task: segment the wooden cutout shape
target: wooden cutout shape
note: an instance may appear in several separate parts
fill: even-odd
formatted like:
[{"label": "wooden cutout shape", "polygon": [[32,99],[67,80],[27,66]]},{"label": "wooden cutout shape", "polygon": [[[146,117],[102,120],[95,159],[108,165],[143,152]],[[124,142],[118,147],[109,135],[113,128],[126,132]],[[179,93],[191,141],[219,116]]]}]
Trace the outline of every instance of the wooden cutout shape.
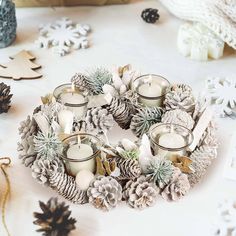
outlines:
[{"label": "wooden cutout shape", "polygon": [[0,68],[0,77],[5,78],[16,80],[25,79],[36,79],[42,77],[42,75],[33,70],[38,69],[42,66],[36,64],[31,61],[35,59],[35,57],[33,56],[28,52],[24,50],[13,56],[9,58],[12,59],[9,63],[0,65],[3,68]]}]

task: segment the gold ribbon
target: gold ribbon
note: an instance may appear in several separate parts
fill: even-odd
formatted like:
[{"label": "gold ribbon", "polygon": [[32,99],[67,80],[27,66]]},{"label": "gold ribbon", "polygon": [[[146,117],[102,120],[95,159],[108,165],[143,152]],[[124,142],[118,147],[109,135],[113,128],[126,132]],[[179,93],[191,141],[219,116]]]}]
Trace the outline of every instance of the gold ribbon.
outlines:
[{"label": "gold ribbon", "polygon": [[7,168],[10,167],[11,161],[12,160],[8,157],[3,157],[1,158],[0,159],[0,168],[5,178],[6,182],[6,190],[3,196],[3,200],[1,205],[2,209],[2,222],[6,232],[8,236],[10,236],[10,234],[6,223],[5,214],[7,200],[10,194],[10,180],[8,175],[6,171]]}]

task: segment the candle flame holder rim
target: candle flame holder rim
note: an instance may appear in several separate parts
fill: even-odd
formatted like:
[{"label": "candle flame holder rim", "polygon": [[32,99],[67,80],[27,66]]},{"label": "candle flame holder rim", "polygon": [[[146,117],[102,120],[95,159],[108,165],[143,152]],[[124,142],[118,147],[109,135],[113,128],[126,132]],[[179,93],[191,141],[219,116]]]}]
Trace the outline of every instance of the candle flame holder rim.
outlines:
[{"label": "candle flame holder rim", "polygon": [[[192,144],[194,137],[192,131],[184,126],[172,123],[157,123],[159,124],[155,124],[152,126],[151,127],[149,131],[149,135],[151,139],[152,142],[160,148],[167,151],[181,151],[181,150],[186,148],[190,146]],[[151,131],[157,127],[166,126],[168,125],[173,126],[174,126],[182,128],[186,130],[190,136],[190,141],[185,145],[178,148],[171,148],[165,147],[159,144],[153,137],[151,133]]]},{"label": "candle flame holder rim", "polygon": [[[70,87],[65,89],[67,90],[64,90],[64,91],[73,93],[73,91],[81,92],[81,93],[85,92],[79,88],[79,87],[75,85],[74,88],[74,90],[72,88],[73,83],[65,83],[63,84],[62,84],[56,87],[53,92],[53,97],[55,97],[56,101],[60,103],[63,103],[60,100],[60,96],[63,92],[63,91],[58,94],[59,95],[55,95],[55,91],[57,91],[59,89],[65,87],[63,86],[67,86]],[[67,103],[68,102],[62,104],[66,105],[64,106],[75,107],[82,107],[87,105],[89,101],[88,102],[88,97],[86,96],[84,96],[85,101],[86,102],[77,104]]]},{"label": "candle flame holder rim", "polygon": [[[63,150],[63,155],[61,155],[61,158],[66,161],[73,162],[82,162],[87,161],[97,156],[101,151],[102,150],[100,150],[103,145],[103,142],[102,142],[95,136],[91,134],[87,133],[76,133],[78,134],[73,134],[67,137],[62,140],[62,143],[65,143],[65,141],[71,139],[72,137],[76,137],[77,139],[78,135],[81,136],[89,136],[97,140],[98,142],[99,145],[100,143],[100,148],[91,155],[88,157],[84,158],[77,160],[79,159],[69,158],[67,157],[65,151],[66,153],[67,149],[65,150]],[[82,138],[81,141],[83,140]]]},{"label": "candle flame holder rim", "polygon": [[[165,87],[169,87],[171,85],[170,81],[163,76],[156,74],[144,74],[140,76],[138,76],[138,77],[134,79],[132,83],[134,84],[136,80],[137,81],[143,77],[149,76],[158,77],[162,79],[163,81],[167,82],[168,85]],[[165,91],[162,95],[153,97],[154,96],[145,96],[139,93],[137,88],[139,87],[138,85],[136,89],[135,87],[134,90],[140,97],[150,100],[154,100],[163,98],[167,93],[167,91]]]}]

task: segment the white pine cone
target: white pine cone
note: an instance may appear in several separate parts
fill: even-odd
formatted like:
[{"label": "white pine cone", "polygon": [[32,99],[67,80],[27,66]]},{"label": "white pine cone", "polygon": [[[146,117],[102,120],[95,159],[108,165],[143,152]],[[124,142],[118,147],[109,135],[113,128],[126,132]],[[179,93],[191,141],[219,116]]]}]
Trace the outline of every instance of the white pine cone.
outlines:
[{"label": "white pine cone", "polygon": [[155,204],[158,193],[157,189],[153,183],[150,183],[148,178],[142,175],[134,181],[132,180],[128,181],[125,186],[123,193],[123,197],[132,208],[141,209],[152,206]]},{"label": "white pine cone", "polygon": [[73,177],[68,175],[67,173],[55,171],[50,174],[49,183],[50,181],[50,187],[57,191],[59,194],[68,200],[76,204],[83,204],[88,202],[86,191],[83,191],[79,189]]},{"label": "white pine cone", "polygon": [[87,111],[86,116],[84,120],[83,127],[87,132],[91,133],[98,134],[102,132],[106,132],[112,128],[114,124],[113,116],[110,113],[109,115],[107,109],[102,108],[100,107],[96,107],[98,108],[90,109]]},{"label": "white pine cone", "polygon": [[136,111],[135,108],[129,100],[123,97],[121,98],[113,98],[110,104],[107,108],[110,113],[112,114],[114,119],[122,129],[129,129],[131,121],[132,118]]},{"label": "white pine cone", "polygon": [[113,178],[109,176],[106,177],[102,176],[97,176],[95,180],[90,184],[90,186],[87,191],[87,194],[89,198],[89,202],[96,208],[101,209],[107,211],[115,207],[122,198],[122,188],[120,184]]},{"label": "white pine cone", "polygon": [[180,125],[185,127],[189,129],[190,131],[194,127],[194,123],[195,123],[190,114],[185,111],[178,109],[174,109],[176,110],[171,110],[166,112],[162,117],[162,123],[170,123]]},{"label": "white pine cone", "polygon": [[208,168],[211,164],[213,159],[217,157],[217,149],[211,147],[206,145],[203,145],[195,150],[190,156],[190,158],[193,162],[192,161],[191,168],[193,169],[193,173],[189,174],[188,177],[189,181],[191,186],[193,186],[199,182],[205,174]]},{"label": "white pine cone", "polygon": [[148,132],[150,127],[154,124],[161,122],[162,114],[163,116],[163,111],[162,109],[158,107],[154,107],[150,108],[148,107],[144,107],[146,108],[140,108],[136,111],[138,112],[133,116],[130,126],[130,127],[132,131],[137,137],[141,137],[144,134]]},{"label": "white pine cone", "polygon": [[189,192],[190,188],[190,184],[187,175],[182,173],[179,168],[175,168],[169,183],[168,184],[163,190],[161,193],[162,197],[166,200],[171,201],[176,201],[180,199],[186,195]]},{"label": "white pine cone", "polygon": [[63,173],[64,173],[65,170],[63,162],[59,159],[47,160],[49,159],[37,158],[39,159],[35,160],[31,168],[32,170],[32,176],[40,183],[45,185],[49,185],[49,179],[52,173],[56,172]]},{"label": "white pine cone", "polygon": [[26,120],[21,122],[20,125],[19,129],[18,129],[19,131],[20,136],[21,134],[21,138],[22,140],[28,137],[36,134],[37,132],[37,125],[34,119],[29,116],[28,116]]},{"label": "white pine cone", "polygon": [[72,84],[73,83],[82,90],[87,90],[88,88],[88,78],[84,75],[80,73],[76,73],[71,79]]},{"label": "white pine cone", "polygon": [[19,153],[19,159],[21,159],[23,164],[27,167],[31,167],[36,159],[37,155],[37,153],[35,152],[33,139],[35,138],[32,135],[21,140],[21,142],[18,142],[17,146],[17,150]]},{"label": "white pine cone", "polygon": [[192,88],[187,85],[181,84],[177,84],[179,85],[174,85],[167,89],[167,93],[165,97],[164,104],[167,111],[169,110],[180,109],[190,113],[192,113],[195,107],[195,99],[192,93]]},{"label": "white pine cone", "polygon": [[115,159],[117,166],[120,170],[120,176],[116,178],[120,180],[127,180],[134,179],[140,176],[141,174],[141,169],[140,165],[138,161],[134,159],[129,159],[118,156]]}]

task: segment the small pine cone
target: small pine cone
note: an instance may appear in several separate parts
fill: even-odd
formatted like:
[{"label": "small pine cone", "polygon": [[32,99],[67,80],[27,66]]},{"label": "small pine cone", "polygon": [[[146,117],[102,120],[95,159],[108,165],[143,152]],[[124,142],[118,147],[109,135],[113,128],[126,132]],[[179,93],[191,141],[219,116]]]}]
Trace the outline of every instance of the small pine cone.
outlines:
[{"label": "small pine cone", "polygon": [[79,189],[76,183],[74,178],[66,173],[62,172],[52,172],[50,175],[49,181],[50,183],[50,187],[54,189],[62,196],[66,199],[76,204],[83,204],[88,202],[86,191],[83,191]]},{"label": "small pine cone", "polygon": [[141,174],[141,169],[140,165],[138,161],[134,159],[128,159],[118,156],[115,159],[117,166],[120,170],[120,176],[116,178],[119,180],[129,180],[134,179],[140,176]]},{"label": "small pine cone", "polygon": [[122,198],[122,188],[120,184],[113,178],[109,176],[107,177],[101,176],[97,176],[95,180],[91,183],[89,189],[87,190],[87,194],[89,198],[89,202],[95,206],[95,208],[101,209],[107,211],[115,207]]},{"label": "small pine cone", "polygon": [[33,222],[36,226],[37,225],[41,227],[36,231],[39,232],[43,232],[43,236],[65,236],[69,235],[70,231],[74,230],[76,221],[74,218],[70,217],[71,213],[71,211],[69,211],[69,206],[66,205],[65,202],[59,203],[58,202],[57,198],[51,198],[46,204],[40,201],[39,204],[42,211],[42,213],[34,212],[34,217],[37,219]]},{"label": "small pine cone", "polygon": [[189,129],[190,130],[192,130],[194,126],[194,122],[195,123],[190,114],[185,111],[178,109],[174,109],[176,110],[171,110],[166,112],[162,117],[162,123],[171,123],[183,126]]},{"label": "small pine cone", "polygon": [[193,186],[199,182],[205,174],[208,168],[211,164],[213,159],[216,158],[217,154],[217,149],[211,147],[206,145],[203,145],[195,150],[190,156],[190,158],[192,161],[191,167],[193,170],[194,171],[190,174],[188,176],[189,181],[191,186]]},{"label": "small pine cone", "polygon": [[190,188],[190,184],[187,175],[182,173],[179,168],[175,168],[169,183],[168,184],[163,190],[161,193],[162,197],[166,200],[171,201],[176,201],[180,199],[186,195],[189,192]]},{"label": "small pine cone", "polygon": [[107,109],[101,108],[102,107],[97,107],[93,109],[89,109],[86,114],[86,116],[84,120],[83,127],[86,131],[87,132],[91,133],[98,134],[102,132],[106,132],[112,128],[114,124],[113,116],[110,113],[109,115]]},{"label": "small pine cone", "polygon": [[80,73],[76,73],[71,79],[71,82],[75,84],[76,86],[82,90],[87,90],[88,88],[88,78],[84,75]]},{"label": "small pine cone", "polygon": [[32,136],[36,134],[38,130],[37,125],[35,120],[29,116],[28,116],[26,120],[21,122],[20,125],[19,130],[18,128],[19,132],[20,136],[21,134],[21,138],[22,140],[30,136]]},{"label": "small pine cone", "polygon": [[21,159],[23,164],[27,167],[31,167],[36,159],[37,155],[34,148],[34,144],[33,139],[34,141],[34,136],[30,136],[21,140],[21,142],[18,142],[17,146],[17,150],[19,153],[19,159]]},{"label": "small pine cone", "polygon": [[153,183],[150,183],[148,178],[142,175],[134,181],[132,180],[128,181],[125,186],[123,193],[123,197],[132,208],[141,209],[152,206],[155,204],[158,193],[157,189]]},{"label": "small pine cone", "polygon": [[32,170],[32,175],[40,184],[49,185],[49,179],[51,174],[55,172],[64,173],[65,170],[63,162],[59,159],[55,159],[51,160],[40,158],[38,156],[37,160],[35,160],[31,168]]},{"label": "small pine cone", "polygon": [[113,115],[113,117],[118,124],[122,129],[129,129],[131,121],[132,118],[136,111],[135,107],[131,104],[130,100],[127,99],[123,97],[119,98],[113,98],[110,104],[107,108],[109,112]]},{"label": "small pine cone", "polygon": [[195,99],[192,93],[192,88],[187,85],[181,84],[177,84],[179,85],[174,85],[167,89],[167,93],[164,102],[165,107],[167,111],[169,110],[180,109],[190,113],[192,113],[195,107]]},{"label": "small pine cone", "polygon": [[11,94],[10,93],[10,86],[8,86],[4,83],[2,83],[4,82],[0,83],[0,114],[3,113],[9,112],[8,111],[10,107],[11,99],[13,95]]},{"label": "small pine cone", "polygon": [[148,8],[144,10],[143,9],[141,16],[144,21],[148,23],[154,23],[159,19],[160,15],[158,13],[158,9]]},{"label": "small pine cone", "polygon": [[141,137],[144,134],[148,132],[150,127],[154,124],[161,122],[162,114],[163,116],[163,111],[161,108],[157,107],[149,108],[150,107],[146,107],[144,108],[140,108],[138,109],[136,114],[133,117],[131,122],[130,127],[132,131],[137,137]]}]

